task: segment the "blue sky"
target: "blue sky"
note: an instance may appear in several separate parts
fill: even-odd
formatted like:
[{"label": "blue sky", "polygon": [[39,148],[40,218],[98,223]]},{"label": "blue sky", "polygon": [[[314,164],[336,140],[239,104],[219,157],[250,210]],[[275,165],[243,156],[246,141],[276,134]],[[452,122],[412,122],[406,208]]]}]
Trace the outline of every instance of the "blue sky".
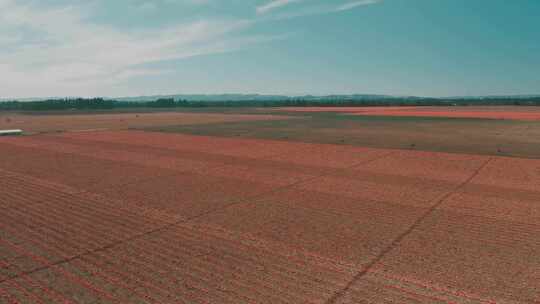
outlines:
[{"label": "blue sky", "polygon": [[201,0],[0,0],[0,97],[71,96],[129,96],[133,95],[211,93],[314,94],[337,94],[360,93],[436,96],[522,94],[540,94],[540,1],[532,0]]}]

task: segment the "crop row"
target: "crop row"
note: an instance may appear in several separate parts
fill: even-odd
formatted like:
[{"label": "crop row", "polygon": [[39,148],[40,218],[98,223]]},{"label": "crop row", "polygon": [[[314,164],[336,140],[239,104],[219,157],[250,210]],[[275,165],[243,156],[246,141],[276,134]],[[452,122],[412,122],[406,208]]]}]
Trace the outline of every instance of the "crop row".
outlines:
[{"label": "crop row", "polygon": [[457,289],[453,289],[436,283],[423,281],[409,276],[398,275],[387,271],[388,267],[382,263],[377,263],[375,267],[370,270],[368,279],[376,282],[383,280],[391,284],[403,286],[410,289],[422,290],[428,292],[432,292],[448,297],[470,301],[474,303],[491,304],[496,304],[494,300],[488,298],[484,298],[476,294]]},{"label": "crop row", "polygon": [[[366,219],[369,221],[375,221],[382,225],[400,226],[410,224],[423,212],[425,212],[425,208],[412,207],[388,201],[368,199],[360,199],[351,198],[337,194],[329,194],[312,191],[300,191],[296,189],[292,189],[263,197],[258,201],[265,203],[279,204],[295,210],[301,209],[305,210],[314,215],[319,214],[322,216],[338,216],[352,218]],[[327,202],[333,202],[331,205]]]},{"label": "crop row", "polygon": [[209,162],[228,163],[244,159],[245,158],[216,154],[218,153],[208,153],[208,152],[172,149],[165,147],[156,147],[149,145],[136,145],[128,143],[111,142],[103,141],[95,141],[73,137],[69,137],[62,135],[64,136],[48,136],[40,137],[38,140],[50,143],[67,144],[76,145],[90,149],[100,148],[99,149],[115,151],[124,151],[130,153],[136,153],[148,155],[153,155],[157,157],[170,157],[194,160],[205,162]]},{"label": "crop row", "polygon": [[21,142],[12,142],[16,146],[62,153],[70,154],[121,163],[128,163],[157,168],[164,169],[173,169],[177,171],[193,171],[202,170],[208,166],[212,166],[222,165],[219,163],[210,163],[171,157],[164,157],[154,156],[146,154],[123,151],[107,150],[100,149],[96,147],[91,148],[68,144],[59,144],[51,145],[46,142],[40,142],[36,140]]},{"label": "crop row", "polygon": [[[12,201],[17,202],[16,206],[22,210],[39,208],[46,212],[54,210],[59,210],[67,214],[75,212],[77,218],[84,214],[93,214],[102,219],[107,219],[110,221],[121,221],[125,225],[129,225],[130,229],[145,229],[142,227],[155,227],[156,222],[148,220],[144,215],[145,211],[129,203],[107,199],[94,195],[86,193],[72,194],[45,188],[30,181],[24,183],[25,187],[16,191],[7,191],[1,199],[7,201]],[[12,180],[13,184],[6,183],[6,186],[15,186],[21,183]],[[39,193],[40,197],[36,198],[34,193]]]},{"label": "crop row", "polygon": [[76,146],[69,144],[58,144],[54,145],[39,143],[31,142],[33,143],[16,143],[19,145],[27,147],[36,147],[64,153],[73,153],[77,155],[85,156],[119,162],[124,162],[169,170],[173,169],[180,172],[198,172],[203,171],[206,176],[211,176],[225,178],[231,178],[248,181],[256,181],[264,183],[280,185],[285,185],[293,183],[301,179],[305,179],[309,177],[308,175],[299,175],[292,172],[284,172],[268,169],[260,171],[252,168],[235,165],[228,167],[223,167],[223,163],[202,162],[195,160],[184,159],[172,157],[153,157],[149,155],[138,153],[132,153],[128,154],[124,151],[104,150],[100,149]]},{"label": "crop row", "polygon": [[272,140],[227,138],[204,136],[197,136],[177,134],[151,133],[132,131],[125,132],[102,132],[91,134],[67,134],[62,136],[87,140],[97,142],[111,142],[142,146],[148,146],[185,151],[201,152],[254,159],[271,159],[300,164],[304,163],[330,167],[342,167],[355,162],[367,160],[389,152],[385,150],[325,144],[313,144],[294,142],[287,142]]},{"label": "crop row", "polygon": [[187,151],[215,153],[232,156],[245,156],[255,158],[263,158],[272,155],[281,153],[288,144],[270,141],[251,139],[230,139],[215,137],[174,134],[154,133],[132,131],[122,132],[101,132],[98,134],[69,134],[65,136],[83,138],[92,141],[101,141],[123,143],[172,149],[183,151]]},{"label": "crop row", "polygon": [[[38,214],[30,214],[30,215],[33,219],[37,219],[39,218]],[[73,227],[77,227],[77,224],[75,223],[71,223],[69,228],[67,229],[73,229]],[[52,238],[52,231],[48,231],[47,235],[49,236],[49,239]],[[84,234],[82,230],[77,232],[75,233],[80,236]],[[65,245],[67,243],[66,240],[61,239],[60,242],[60,243]],[[56,218],[52,218],[50,219],[54,222],[60,218],[57,217]],[[95,233],[91,232],[88,235],[89,238],[91,236]],[[87,227],[86,225],[84,226],[82,226],[81,229],[83,229]],[[57,233],[61,233],[63,231],[54,231]],[[75,217],[79,217],[81,216],[76,214]],[[48,214],[48,216],[51,216],[53,214]],[[40,220],[44,220],[46,219],[42,219]],[[101,223],[97,223],[100,224],[101,226]],[[65,227],[60,227],[63,228]]]},{"label": "crop row", "polygon": [[[183,258],[177,256],[184,250],[189,249],[181,246],[168,249],[166,244],[170,244],[170,241],[156,243],[156,251],[149,251],[154,247],[148,247],[151,245],[149,242],[145,242],[135,249],[130,250],[130,256],[116,257],[114,261],[109,261],[107,265],[114,262],[120,268],[124,270],[132,265],[136,264],[132,270],[136,272],[136,277],[144,277],[144,273],[151,273],[159,269],[161,269],[165,272],[159,274],[159,278],[165,276],[171,267],[171,265],[164,264],[161,268],[155,263],[166,261],[170,256],[164,255],[161,253],[168,253],[168,254],[176,257],[177,261],[184,261],[190,257],[188,256],[200,253],[197,249],[195,252],[189,252]],[[221,265],[225,261],[227,257],[219,253],[217,253],[219,257],[214,257],[213,255],[205,256],[213,259],[214,267]],[[208,272],[212,265],[205,264],[200,266],[198,272],[202,271],[203,277],[209,275]],[[200,236],[196,234],[191,236],[193,241],[200,242]],[[215,245],[213,242],[206,246],[210,246],[205,250],[215,250]],[[106,258],[99,253],[95,253],[99,255],[95,258],[98,260],[102,260]],[[195,267],[194,260],[187,265],[182,265],[185,267]],[[195,269],[191,269],[184,273],[183,275],[195,273]],[[28,237],[27,241],[32,241],[36,244],[36,237]],[[283,280],[273,280],[272,285],[281,282],[286,282]],[[242,260],[238,260],[236,262],[238,265],[242,265],[246,262]],[[264,296],[268,297],[275,296],[276,292],[270,292],[271,293]],[[231,271],[229,268],[229,273],[234,274],[238,272],[238,269]],[[154,257],[154,259],[145,262],[146,257]],[[135,254],[146,253],[146,256],[133,255]],[[220,271],[226,273],[228,269],[221,269]],[[295,282],[294,278],[288,280],[288,282]],[[174,276],[170,278],[177,280],[178,276]],[[186,234],[184,230],[182,235],[185,239]],[[90,256],[83,256],[82,258],[85,260]],[[134,260],[130,262],[125,260],[128,258]],[[142,269],[140,268],[146,265],[146,269]],[[148,263],[154,263],[153,265],[148,266]],[[237,280],[241,280],[242,278],[238,276]],[[147,281],[153,281],[149,277]],[[215,274],[214,274],[212,275],[215,280]],[[159,256],[156,260],[156,255]],[[230,252],[235,252],[234,250]]]},{"label": "crop row", "polygon": [[[251,180],[256,179],[261,182],[271,183],[280,182],[286,179],[296,180],[302,176],[295,177],[297,173],[285,171],[277,171],[273,169],[256,166],[243,165],[240,158],[234,165],[229,162],[230,168],[222,166],[228,162],[221,160],[216,162],[204,160],[199,157],[180,158],[172,156],[163,157],[159,156],[154,156],[141,152],[129,152],[113,149],[103,149],[103,147],[95,146],[81,146],[70,143],[51,145],[49,140],[33,139],[30,141],[26,140],[15,144],[23,146],[36,147],[42,149],[50,149],[53,151],[74,153],[77,155],[90,157],[117,162],[126,162],[138,165],[143,165],[164,170],[174,169],[180,171],[200,172],[206,175],[229,177],[234,174],[236,179]],[[304,162],[313,155],[313,151],[305,150],[301,158]],[[293,155],[285,153],[280,161],[287,162]],[[338,157],[340,163],[352,163],[342,157]],[[347,174],[345,178],[355,180],[355,174]],[[360,176],[360,181],[367,182],[366,177]],[[362,159],[358,154],[354,154],[354,159]],[[317,162],[314,162],[315,167],[321,164]],[[436,175],[432,181],[436,181]],[[147,136],[152,138],[153,134]],[[86,172],[87,177],[90,172]],[[396,179],[396,183],[401,182]]]}]

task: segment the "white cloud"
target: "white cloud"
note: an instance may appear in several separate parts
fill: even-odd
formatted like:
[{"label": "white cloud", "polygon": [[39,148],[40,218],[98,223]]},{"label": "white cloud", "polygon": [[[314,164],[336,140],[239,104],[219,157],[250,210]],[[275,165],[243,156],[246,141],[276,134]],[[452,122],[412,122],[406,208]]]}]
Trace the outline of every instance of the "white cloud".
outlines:
[{"label": "white cloud", "polygon": [[[257,7],[257,11],[259,18],[263,18],[267,20],[273,20],[288,19],[306,16],[333,13],[335,13],[352,9],[357,7],[380,3],[384,0],[359,0],[339,3],[338,1],[314,1],[292,0],[294,1],[286,0],[276,0],[261,6]],[[284,9],[272,14],[266,14],[272,11],[285,6],[294,2],[301,2],[303,4],[292,9]]]},{"label": "white cloud", "polygon": [[[109,26],[95,24],[88,21],[88,8],[79,6],[59,7],[39,7],[34,4],[22,4],[7,0],[0,0],[0,68],[1,94],[5,96],[20,96],[21,92],[32,95],[69,94],[74,94],[97,88],[105,88],[132,77],[158,74],[166,71],[141,67],[148,63],[229,51],[273,37],[243,36],[240,32],[253,24],[247,20],[201,20],[183,24],[176,24],[164,28],[133,31],[122,30]],[[203,2],[200,0],[189,2]],[[30,87],[34,92],[29,92]]]},{"label": "white cloud", "polygon": [[[337,6],[334,1],[273,0],[256,7],[257,16],[252,19],[224,19],[216,16],[185,22],[167,20],[166,26],[139,27],[129,29],[93,22],[100,7],[99,1],[69,1],[70,5],[58,6],[44,5],[46,1],[24,0],[0,0],[0,97],[52,95],[106,95],[115,87],[125,83],[131,78],[170,73],[169,69],[156,68],[152,63],[209,54],[228,52],[266,41],[287,38],[289,33],[259,35],[255,32],[247,33],[257,22],[347,10],[358,6],[375,3],[379,0],[366,0],[349,2]],[[159,12],[172,4],[191,6],[209,5],[213,8],[219,7],[218,0],[136,0],[131,3],[133,9]],[[298,1],[298,5],[287,6]]]},{"label": "white cloud", "polygon": [[259,6],[256,9],[257,14],[264,14],[277,9],[288,5],[295,2],[299,2],[303,0],[274,0]]},{"label": "white cloud", "polygon": [[337,9],[334,10],[339,11],[343,11],[352,9],[357,7],[362,6],[368,5],[375,4],[382,2],[382,0],[360,0],[358,1],[354,1],[343,4],[335,8]]},{"label": "white cloud", "polygon": [[139,4],[139,7],[147,7],[152,9],[156,9],[157,8],[163,4],[171,4],[192,5],[197,5],[197,6],[210,4],[212,0],[148,0]]}]

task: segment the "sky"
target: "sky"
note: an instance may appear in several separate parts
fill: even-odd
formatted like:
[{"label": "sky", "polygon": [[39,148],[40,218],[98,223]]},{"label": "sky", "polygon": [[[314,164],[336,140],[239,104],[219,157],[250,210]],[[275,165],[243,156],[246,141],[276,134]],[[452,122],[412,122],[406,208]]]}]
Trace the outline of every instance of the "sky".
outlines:
[{"label": "sky", "polygon": [[192,94],[249,93],[299,95],[352,94],[375,94],[433,96],[540,94],[540,0],[203,0],[0,0],[0,98],[59,96],[130,96],[168,94]]}]

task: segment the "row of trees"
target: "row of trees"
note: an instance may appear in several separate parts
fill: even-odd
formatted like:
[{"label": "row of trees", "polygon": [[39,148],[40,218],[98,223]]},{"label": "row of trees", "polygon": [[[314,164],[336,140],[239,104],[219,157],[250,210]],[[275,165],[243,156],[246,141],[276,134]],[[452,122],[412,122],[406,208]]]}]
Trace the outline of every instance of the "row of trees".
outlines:
[{"label": "row of trees", "polygon": [[446,106],[450,105],[461,106],[484,105],[515,105],[540,106],[540,97],[520,98],[496,98],[492,97],[480,98],[447,99],[431,98],[412,98],[408,97],[400,98],[386,98],[363,100],[316,100],[297,98],[275,101],[245,100],[247,101],[191,101],[179,99],[166,98],[143,102],[135,102],[119,101],[110,99],[96,98],[86,99],[82,98],[66,99],[52,99],[40,101],[23,102],[17,101],[0,102],[0,110],[40,111],[51,110],[100,110],[130,108],[168,108],[191,107],[282,107],[294,106],[296,107],[315,106],[434,106]]},{"label": "row of trees", "polygon": [[40,101],[22,102],[16,101],[4,102],[0,103],[0,110],[27,110],[31,111],[54,110],[81,109],[91,110],[106,109],[112,109],[116,107],[116,102],[112,100],[106,100],[99,98],[86,99],[78,98],[76,99],[52,99]]}]

